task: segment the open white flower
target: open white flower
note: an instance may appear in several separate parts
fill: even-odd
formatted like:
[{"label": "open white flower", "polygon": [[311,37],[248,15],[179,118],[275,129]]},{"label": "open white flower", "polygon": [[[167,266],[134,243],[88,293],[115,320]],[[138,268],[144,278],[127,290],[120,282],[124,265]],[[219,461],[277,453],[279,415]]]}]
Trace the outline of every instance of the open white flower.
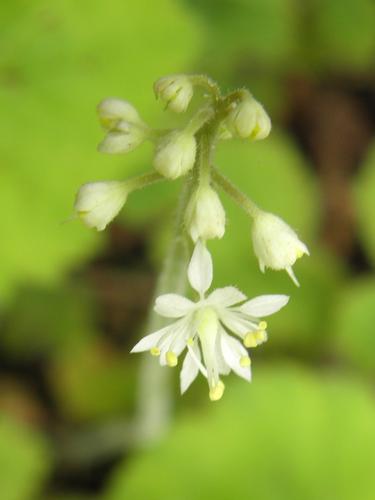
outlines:
[{"label": "open white flower", "polygon": [[[206,297],[206,293],[212,282],[213,269],[211,255],[199,239],[195,247],[188,269],[188,278],[191,286],[199,295],[199,299],[195,302],[176,294],[161,295],[156,299],[155,310],[159,315],[169,318],[176,318],[175,322],[141,339],[130,352],[141,352],[149,350],[152,355],[159,356],[161,365],[177,366],[179,356],[187,347],[187,353],[184,360],[180,376],[181,393],[185,392],[200,372],[208,379],[210,400],[216,401],[220,399],[224,391],[224,385],[219,375],[226,375],[232,370],[238,375],[246,380],[251,381],[250,357],[245,347],[254,347],[267,340],[267,323],[258,318],[273,314],[287,304],[289,298],[284,295],[265,295],[245,302],[246,296],[236,288],[232,286],[216,289]],[[231,336],[228,332],[235,334],[242,342]]]},{"label": "open white flower", "polygon": [[263,273],[266,267],[268,267],[274,270],[286,270],[289,275],[295,284],[299,287],[299,283],[293,271],[292,267],[298,258],[300,258],[305,254],[310,255],[307,246],[301,241],[291,227],[287,224],[279,217],[273,214],[265,212],[261,212],[255,217],[252,229],[252,237],[254,252],[258,259],[260,268]]}]

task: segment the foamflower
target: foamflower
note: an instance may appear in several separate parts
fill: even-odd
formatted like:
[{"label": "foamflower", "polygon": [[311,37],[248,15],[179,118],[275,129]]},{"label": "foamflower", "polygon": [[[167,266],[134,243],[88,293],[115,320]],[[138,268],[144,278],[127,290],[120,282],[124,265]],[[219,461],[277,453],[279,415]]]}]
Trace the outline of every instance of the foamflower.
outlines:
[{"label": "foamflower", "polygon": [[231,112],[227,120],[227,125],[232,134],[241,138],[249,138],[253,140],[258,140],[266,138],[269,134],[271,130],[271,120],[261,104],[250,95],[243,99]]},{"label": "foamflower", "polygon": [[289,275],[295,284],[299,287],[299,283],[293,271],[292,267],[298,258],[300,258],[305,254],[309,255],[308,248],[298,237],[294,230],[279,217],[273,214],[261,211],[254,219],[252,230],[252,236],[253,246],[255,254],[258,259],[260,268],[262,272],[268,267],[274,270],[286,270]]},{"label": "foamflower", "polygon": [[157,144],[153,164],[154,168],[163,176],[170,179],[175,179],[186,174],[194,166],[196,154],[196,138],[191,134],[183,130],[174,130],[161,138]]},{"label": "foamflower", "polygon": [[99,231],[104,230],[106,226],[110,223],[119,212],[125,203],[129,192],[128,187],[126,182],[116,181],[101,181],[84,184],[80,189],[77,194],[74,206],[75,211],[78,217],[89,227],[95,228]]},{"label": "foamflower", "polygon": [[163,77],[156,81],[154,85],[154,89],[156,96],[166,102],[168,108],[177,113],[185,112],[193,96],[193,86],[187,75],[168,75],[170,76]]},{"label": "foamflower", "polygon": [[198,301],[194,302],[183,296],[172,294],[161,295],[156,300],[154,308],[158,314],[167,318],[175,318],[174,322],[165,327],[146,336],[139,341],[131,352],[149,351],[153,355],[158,356],[161,365],[176,366],[180,355],[187,349],[180,375],[181,394],[185,392],[200,372],[208,379],[209,396],[212,401],[220,400],[225,389],[221,377],[232,371],[247,381],[251,381],[251,360],[245,347],[254,347],[267,340],[267,323],[259,318],[275,313],[288,303],[288,297],[284,295],[264,295],[248,301],[243,293],[233,286],[216,289],[207,296],[207,292],[212,282],[213,272],[211,255],[200,240],[196,244],[188,269],[188,277],[190,285],[199,295]]},{"label": "foamflower", "polygon": [[199,186],[192,195],[188,204],[185,215],[185,224],[194,243],[199,239],[206,240],[216,238],[222,238],[225,232],[225,211],[218,195],[212,187],[208,186]]}]

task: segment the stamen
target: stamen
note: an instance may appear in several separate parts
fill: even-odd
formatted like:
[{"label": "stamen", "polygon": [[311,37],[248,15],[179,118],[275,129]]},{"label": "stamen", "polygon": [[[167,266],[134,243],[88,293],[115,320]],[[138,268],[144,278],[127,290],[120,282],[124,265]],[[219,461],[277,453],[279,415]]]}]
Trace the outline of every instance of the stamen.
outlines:
[{"label": "stamen", "polygon": [[174,367],[177,365],[178,361],[178,359],[175,353],[171,351],[168,351],[166,354],[166,360],[169,367]]},{"label": "stamen", "polygon": [[265,342],[267,340],[267,336],[265,331],[263,330],[258,331],[254,332],[254,335],[257,342],[260,343]]},{"label": "stamen", "polygon": [[245,347],[250,348],[255,347],[257,346],[257,342],[255,337],[254,332],[250,332],[244,337],[243,342],[245,346]]},{"label": "stamen", "polygon": [[265,330],[267,327],[267,322],[265,321],[261,321],[258,326],[259,329],[261,330]]},{"label": "stamen", "polygon": [[304,253],[300,248],[296,253],[297,259],[301,258],[304,254]]},{"label": "stamen", "polygon": [[220,380],[219,380],[218,384],[214,387],[210,389],[209,393],[209,397],[211,401],[216,401],[220,400],[223,395],[225,388],[225,387],[224,383]]},{"label": "stamen", "polygon": [[246,368],[244,367],[249,367],[251,365],[251,361],[250,357],[246,356],[242,356],[240,359],[239,363],[241,367]]},{"label": "stamen", "polygon": [[157,347],[152,347],[150,350],[150,354],[153,356],[159,356],[160,354],[160,349]]}]

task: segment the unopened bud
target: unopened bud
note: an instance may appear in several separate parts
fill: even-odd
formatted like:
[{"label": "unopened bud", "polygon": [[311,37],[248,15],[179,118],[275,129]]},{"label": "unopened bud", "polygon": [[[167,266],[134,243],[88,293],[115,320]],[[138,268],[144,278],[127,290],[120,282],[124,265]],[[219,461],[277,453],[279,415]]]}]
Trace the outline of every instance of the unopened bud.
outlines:
[{"label": "unopened bud", "polygon": [[185,215],[185,224],[194,243],[200,238],[204,240],[216,238],[222,238],[225,232],[225,212],[218,195],[215,190],[208,186],[202,186],[197,188],[190,198]]},{"label": "unopened bud", "polygon": [[76,197],[74,208],[77,215],[87,226],[95,228],[99,231],[104,230],[108,223],[110,223],[119,212],[125,203],[129,191],[126,183],[118,181],[102,181],[84,184],[79,190]]},{"label": "unopened bud", "polygon": [[187,173],[194,166],[196,154],[196,141],[194,136],[184,131],[174,130],[160,139],[157,145],[155,155],[153,161],[154,168],[163,176],[171,179],[175,179]]},{"label": "unopened bud", "polygon": [[100,102],[97,108],[99,119],[103,127],[108,130],[112,130],[117,129],[117,125],[120,121],[124,121],[137,124],[141,124],[143,123],[135,107],[127,101],[117,98],[106,98]]},{"label": "unopened bud", "polygon": [[254,252],[259,261],[259,265],[262,272],[268,267],[275,270],[286,270],[295,284],[298,286],[298,282],[293,272],[292,267],[298,258],[302,257],[305,254],[309,255],[309,251],[304,243],[300,241],[296,233],[279,217],[270,213],[262,212],[255,217],[252,230],[252,237]]},{"label": "unopened bud", "polygon": [[193,95],[193,87],[189,79],[186,75],[171,75],[158,79],[154,85],[154,90],[157,97],[158,97],[167,103],[167,107],[173,111],[179,113],[186,111]]},{"label": "unopened bud", "polygon": [[255,140],[264,139],[269,135],[271,128],[271,122],[269,117],[261,104],[250,95],[243,99],[230,113],[226,122],[229,129],[233,134],[235,136],[242,138],[249,138]]},{"label": "unopened bud", "polygon": [[98,151],[102,153],[111,154],[125,154],[135,149],[146,139],[147,135],[144,128],[132,123],[124,121],[119,121],[116,125],[116,130],[110,131],[98,146]]}]

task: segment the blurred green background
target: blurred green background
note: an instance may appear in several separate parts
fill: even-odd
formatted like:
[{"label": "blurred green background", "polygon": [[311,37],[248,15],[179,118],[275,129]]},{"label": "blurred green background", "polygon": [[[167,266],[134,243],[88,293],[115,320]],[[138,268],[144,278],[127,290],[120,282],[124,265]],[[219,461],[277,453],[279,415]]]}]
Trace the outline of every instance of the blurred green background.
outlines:
[{"label": "blurred green background", "polygon": [[[375,3],[371,0],[136,0],[78,0],[2,0],[0,8],[0,174],[0,497],[4,500],[172,500],[244,498],[254,500],[369,500],[375,498],[375,332],[375,140]],[[166,248],[179,183],[156,186],[130,197],[125,210],[103,235],[89,230],[76,221],[67,223],[78,186],[90,180],[123,178],[149,168],[152,151],[147,145],[126,156],[108,157],[95,152],[102,135],[95,114],[95,106],[106,95],[129,99],[151,125],[173,123],[174,117],[155,102],[151,84],[160,76],[178,72],[204,72],[218,80],[224,91],[246,85],[269,112],[274,125],[270,138],[259,143],[229,142],[219,146],[217,164],[264,208],[279,214],[295,227],[311,251],[311,257],[300,260],[295,269],[302,286],[296,290],[284,272],[260,274],[251,250],[248,219],[224,197],[229,222],[224,240],[212,243],[216,285],[237,284],[246,294],[285,293],[292,295],[288,307],[270,321],[270,341],[253,355],[253,384],[229,378],[223,401],[210,405],[204,380],[197,381],[182,399],[178,394],[178,373],[174,371],[171,426],[163,438],[140,449],[133,446],[128,423],[135,414],[140,358],[127,354],[142,332],[161,258]]]}]

